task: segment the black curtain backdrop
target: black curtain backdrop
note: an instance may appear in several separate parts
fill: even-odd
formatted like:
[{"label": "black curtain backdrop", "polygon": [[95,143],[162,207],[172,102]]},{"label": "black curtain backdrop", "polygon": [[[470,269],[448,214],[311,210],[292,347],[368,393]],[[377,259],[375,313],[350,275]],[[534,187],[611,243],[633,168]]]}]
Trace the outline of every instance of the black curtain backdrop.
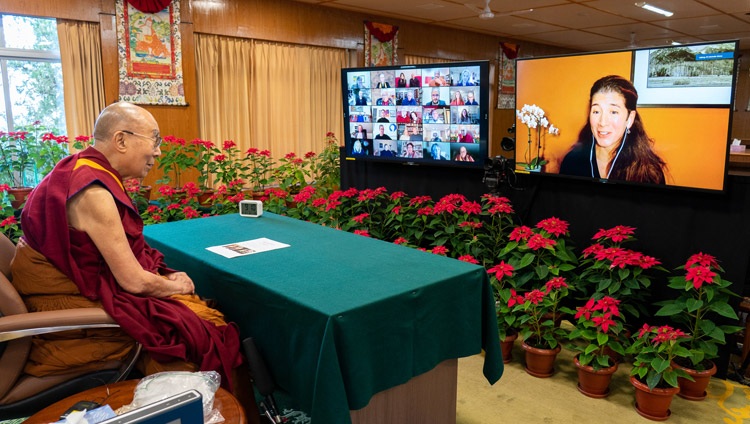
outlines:
[{"label": "black curtain backdrop", "polygon": [[[739,295],[750,296],[750,286],[747,282],[750,262],[750,223],[745,223],[750,207],[750,177],[728,175],[725,193],[711,193],[668,188],[599,183],[552,176],[518,175],[510,188],[507,182],[499,187],[499,193],[511,199],[520,223],[532,226],[542,219],[554,216],[569,222],[571,236],[578,254],[591,243],[591,238],[598,229],[622,225],[635,227],[637,240],[625,246],[656,258],[669,270],[685,263],[689,255],[699,252],[715,255],[725,270],[724,278],[733,282],[732,289]],[[401,190],[410,196],[429,195],[436,199],[450,193],[461,193],[474,200],[490,191],[483,181],[484,171],[432,166],[412,166],[375,162],[344,160],[342,151],[342,188],[355,187],[359,189],[385,187],[389,192]],[[654,302],[674,295],[673,290],[666,287],[666,275],[655,280],[652,290]],[[728,351],[717,362],[720,376],[726,373]],[[650,325],[659,324],[659,318],[651,318]],[[734,307],[739,303],[739,297],[734,301]]]}]

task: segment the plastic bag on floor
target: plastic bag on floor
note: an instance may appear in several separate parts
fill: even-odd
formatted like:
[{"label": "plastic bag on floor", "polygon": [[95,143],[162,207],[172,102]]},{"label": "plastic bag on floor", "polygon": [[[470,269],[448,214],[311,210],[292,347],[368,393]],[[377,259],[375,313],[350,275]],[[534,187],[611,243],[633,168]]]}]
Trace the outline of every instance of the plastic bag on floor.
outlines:
[{"label": "plastic bag on floor", "polygon": [[205,424],[212,424],[224,422],[224,418],[218,410],[213,406],[216,392],[220,386],[221,377],[216,371],[198,372],[174,371],[156,373],[145,377],[136,385],[133,402],[118,409],[118,415],[129,411],[193,389],[201,393],[203,406]]}]

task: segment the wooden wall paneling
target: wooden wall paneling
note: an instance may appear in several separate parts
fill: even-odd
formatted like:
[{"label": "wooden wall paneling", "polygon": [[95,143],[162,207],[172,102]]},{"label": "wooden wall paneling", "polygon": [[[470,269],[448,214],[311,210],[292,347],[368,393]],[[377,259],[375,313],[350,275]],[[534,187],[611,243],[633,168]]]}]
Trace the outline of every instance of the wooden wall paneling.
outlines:
[{"label": "wooden wall paneling", "polygon": [[41,17],[50,17],[82,21],[99,22],[100,0],[57,0],[53,1],[7,0],[2,0],[0,3],[0,12],[22,15]]}]

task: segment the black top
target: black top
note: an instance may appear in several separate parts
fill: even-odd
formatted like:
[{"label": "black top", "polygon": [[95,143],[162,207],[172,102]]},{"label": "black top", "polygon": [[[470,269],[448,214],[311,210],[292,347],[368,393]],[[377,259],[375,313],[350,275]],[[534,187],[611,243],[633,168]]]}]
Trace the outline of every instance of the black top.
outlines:
[{"label": "black top", "polygon": [[573,147],[571,151],[567,153],[562,162],[560,168],[560,174],[575,176],[600,178],[595,156],[591,161],[591,143],[576,143]]}]

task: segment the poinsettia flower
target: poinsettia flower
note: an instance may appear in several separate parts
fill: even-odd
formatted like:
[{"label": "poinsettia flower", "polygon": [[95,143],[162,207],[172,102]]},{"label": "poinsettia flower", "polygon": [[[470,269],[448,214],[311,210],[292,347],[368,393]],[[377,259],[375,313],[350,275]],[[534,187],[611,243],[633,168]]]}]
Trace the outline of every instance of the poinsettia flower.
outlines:
[{"label": "poinsettia flower", "polygon": [[445,255],[448,253],[448,249],[444,246],[442,245],[437,246],[433,247],[432,252],[434,254],[441,255]]},{"label": "poinsettia flower", "polygon": [[0,223],[0,227],[3,227],[11,225],[18,224],[18,222],[17,218],[13,215],[7,217],[1,222]]},{"label": "poinsettia flower", "polygon": [[509,236],[509,240],[517,242],[524,241],[528,239],[534,235],[533,231],[530,227],[526,226],[521,226],[514,228],[511,232]]},{"label": "poinsettia flower", "polygon": [[543,220],[537,223],[536,227],[541,229],[545,231],[551,235],[558,237],[567,233],[569,225],[566,221],[559,219],[555,217],[551,217]]},{"label": "poinsettia flower", "polygon": [[471,201],[473,202],[465,202],[461,205],[460,210],[465,213],[470,215],[475,214],[473,215],[477,215],[481,213],[481,206],[479,203],[475,202]]},{"label": "poinsettia flower", "polygon": [[687,261],[684,267],[688,268],[696,264],[703,266],[706,266],[716,268],[718,267],[718,262],[714,256],[700,252],[690,256]]},{"label": "poinsettia flower", "polygon": [[352,221],[362,224],[364,220],[365,219],[371,215],[368,213],[362,213],[352,218]]},{"label": "poinsettia flower", "polygon": [[540,234],[534,234],[528,239],[527,243],[529,248],[535,251],[549,247],[555,246],[556,242],[555,240],[549,239]]},{"label": "poinsettia flower", "polygon": [[644,323],[640,330],[639,328],[638,337],[639,339],[644,337],[645,335],[649,334],[652,328],[652,326],[650,326],[646,323]]},{"label": "poinsettia flower", "polygon": [[602,316],[592,317],[592,321],[595,326],[600,328],[604,333],[608,332],[610,326],[616,325],[616,321],[612,320],[609,314],[605,314]]},{"label": "poinsettia flower", "polygon": [[574,319],[578,320],[582,315],[587,320],[589,320],[593,311],[593,308],[595,304],[595,299],[591,297],[584,306],[578,307],[576,309],[578,312],[574,315]]},{"label": "poinsettia flower", "polygon": [[511,277],[513,274],[514,269],[513,265],[509,264],[502,260],[500,263],[488,269],[487,272],[490,274],[495,274],[495,276],[498,280],[502,280],[502,278],[506,276]]},{"label": "poinsettia flower", "polygon": [[354,230],[354,234],[355,234],[367,237],[371,237],[368,231],[369,230]]},{"label": "poinsettia flower", "polygon": [[461,261],[474,264],[479,264],[479,261],[472,256],[473,255],[462,255],[458,257],[458,260]]},{"label": "poinsettia flower", "polygon": [[688,268],[685,279],[688,281],[692,281],[693,285],[696,290],[700,289],[704,283],[712,284],[716,273],[712,271],[708,266],[702,266],[699,265]]},{"label": "poinsettia flower", "polygon": [[524,295],[524,300],[536,305],[540,303],[543,299],[545,295],[542,291],[538,289],[534,289]]},{"label": "poinsettia flower", "polygon": [[547,294],[553,290],[560,290],[568,287],[565,278],[558,276],[551,279],[545,284],[546,292]]},{"label": "poinsettia flower", "polygon": [[393,243],[399,245],[408,243],[408,241],[406,238],[402,237],[398,237]]}]

